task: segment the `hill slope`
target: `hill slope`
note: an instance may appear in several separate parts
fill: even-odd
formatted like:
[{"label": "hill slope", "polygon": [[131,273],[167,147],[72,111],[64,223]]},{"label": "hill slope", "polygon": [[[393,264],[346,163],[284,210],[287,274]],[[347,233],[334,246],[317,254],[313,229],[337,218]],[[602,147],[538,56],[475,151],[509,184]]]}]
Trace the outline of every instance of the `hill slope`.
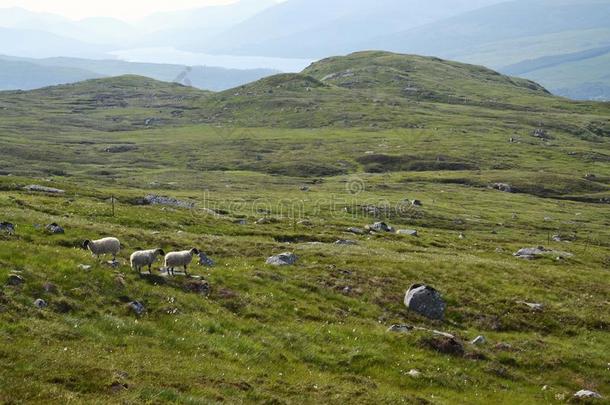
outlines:
[{"label": "hill slope", "polygon": [[[610,103],[574,102],[549,95],[540,86],[473,66],[430,58],[375,52],[366,52],[319,61],[300,74],[275,75],[226,92],[213,93],[136,76],[108,78],[24,92],[0,92],[0,403],[419,403],[474,404],[554,403],[586,388],[608,396],[610,262]],[[199,248],[215,262],[212,268],[190,263],[189,277],[179,271],[171,278],[159,262],[139,274],[128,265],[132,251],[162,247],[166,252]],[[437,290],[445,303],[444,320],[431,320],[404,306],[405,292],[414,284],[426,284]],[[115,264],[79,248],[84,241],[110,235],[120,239],[122,248]],[[284,252],[295,253],[297,262],[287,267],[265,264],[268,257]],[[404,232],[366,232],[365,226],[382,221]],[[512,256],[520,249],[542,246],[531,261]],[[44,193],[30,184],[60,189],[64,192]],[[59,224],[65,232],[52,234],[52,223]],[[485,336],[483,344],[470,344],[478,336]]]},{"label": "hill slope", "polygon": [[[553,57],[557,62],[564,54],[565,64],[569,64],[570,55],[610,46],[610,0],[565,0],[560,2],[544,0],[528,1],[517,0],[494,5],[402,32],[390,34],[368,43],[368,47],[379,47],[400,52],[418,53],[485,65],[515,75],[511,68],[504,70],[507,66],[521,63],[526,60]],[[589,60],[588,68],[578,69],[569,69],[574,87],[587,82],[597,82],[605,70],[605,59]],[[555,93],[564,86],[558,85],[564,67],[558,64],[553,70],[542,72],[538,75],[522,76],[539,81]],[[600,81],[607,84],[607,77]]]}]

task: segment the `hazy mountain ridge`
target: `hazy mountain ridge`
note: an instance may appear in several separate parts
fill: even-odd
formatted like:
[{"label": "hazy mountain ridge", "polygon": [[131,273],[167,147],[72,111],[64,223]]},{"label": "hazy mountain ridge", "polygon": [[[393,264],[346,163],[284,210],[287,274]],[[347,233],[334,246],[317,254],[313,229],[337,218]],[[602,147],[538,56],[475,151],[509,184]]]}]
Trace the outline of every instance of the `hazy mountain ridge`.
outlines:
[{"label": "hazy mountain ridge", "polygon": [[[276,71],[268,69],[253,69],[249,70],[229,69],[216,67],[196,66],[125,62],[118,60],[95,60],[72,58],[56,58],[38,59],[7,57],[0,56],[0,88],[4,90],[22,89],[26,90],[58,84],[71,83],[94,78],[125,75],[131,74],[149,77],[160,81],[185,83],[204,90],[220,91],[246,83],[277,73]],[[23,65],[23,69],[16,68]]]}]

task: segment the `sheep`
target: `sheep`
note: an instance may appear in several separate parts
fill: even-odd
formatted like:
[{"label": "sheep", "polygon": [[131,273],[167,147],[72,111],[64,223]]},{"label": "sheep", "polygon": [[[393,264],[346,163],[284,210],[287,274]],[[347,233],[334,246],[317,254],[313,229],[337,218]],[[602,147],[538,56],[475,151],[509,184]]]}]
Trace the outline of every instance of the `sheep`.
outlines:
[{"label": "sheep", "polygon": [[134,252],[130,257],[130,262],[132,270],[137,270],[140,275],[143,266],[148,266],[148,270],[150,274],[152,274],[151,269],[152,264],[158,260],[158,256],[165,256],[165,252],[161,248],[155,249],[139,251]]},{"label": "sheep", "polygon": [[83,244],[83,248],[90,250],[93,256],[98,257],[105,254],[111,254],[113,258],[113,262],[116,262],[116,258],[121,248],[120,242],[117,238],[109,237],[98,240],[86,240]]},{"label": "sheep", "polygon": [[165,266],[168,275],[174,275],[174,268],[180,266],[184,267],[185,274],[188,278],[187,266],[191,263],[194,255],[199,255],[199,250],[195,248],[187,251],[173,252],[168,253],[165,257]]}]

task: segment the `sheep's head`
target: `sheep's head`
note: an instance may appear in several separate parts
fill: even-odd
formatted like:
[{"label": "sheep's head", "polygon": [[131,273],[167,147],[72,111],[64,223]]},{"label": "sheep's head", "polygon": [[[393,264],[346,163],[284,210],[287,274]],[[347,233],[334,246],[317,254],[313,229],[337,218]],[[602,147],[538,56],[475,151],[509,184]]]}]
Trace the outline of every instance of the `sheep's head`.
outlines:
[{"label": "sheep's head", "polygon": [[191,254],[192,255],[197,255],[201,252],[198,249],[194,248],[193,249],[192,248],[190,252]]},{"label": "sheep's head", "polygon": [[163,256],[167,255],[166,254],[164,250],[160,248],[158,249],[156,249],[155,253],[158,255]]},{"label": "sheep's head", "polygon": [[83,250],[84,249],[88,249],[88,248],[91,243],[91,241],[89,240],[85,240],[82,245]]}]

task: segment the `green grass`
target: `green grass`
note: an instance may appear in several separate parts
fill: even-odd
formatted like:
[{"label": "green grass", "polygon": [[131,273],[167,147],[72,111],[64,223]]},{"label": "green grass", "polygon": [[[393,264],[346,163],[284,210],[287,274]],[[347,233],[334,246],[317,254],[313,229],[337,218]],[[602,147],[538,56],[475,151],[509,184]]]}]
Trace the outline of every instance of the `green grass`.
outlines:
[{"label": "green grass", "polygon": [[[503,99],[516,108],[437,100],[417,101],[401,98],[390,86],[356,90],[316,79],[283,76],[252,84],[257,91],[274,87],[273,94],[192,94],[182,87],[185,115],[147,129],[128,125],[124,132],[106,124],[107,115],[146,116],[163,105],[147,105],[141,88],[170,97],[174,88],[156,88],[148,82],[123,91],[133,78],[122,78],[114,91],[129,102],[126,107],[99,107],[69,115],[61,100],[77,105],[85,93],[96,93],[113,81],[88,82],[80,95],[56,93],[54,105],[34,106],[34,101],[60,89],[24,94],[0,93],[0,104],[18,97],[33,114],[4,111],[0,126],[0,220],[17,224],[17,235],[0,237],[0,403],[346,403],[555,403],[586,387],[608,396],[610,228],[607,205],[599,201],[609,196],[610,157],[604,104],[567,102],[519,86]],[[215,268],[190,267],[212,285],[208,298],[189,291],[186,278],[139,277],[125,265],[132,250],[160,246],[167,250],[199,247],[218,262]],[[426,282],[440,290],[448,303],[446,322],[431,322],[407,310],[401,302],[410,284]],[[428,333],[394,334],[385,331],[395,322],[452,332],[465,344],[466,356],[452,356],[430,349]],[[122,239],[121,268],[111,269],[78,248],[83,239],[114,235]],[[364,225],[383,219],[398,228],[419,230],[419,238],[385,235],[347,235],[346,227]],[[574,254],[573,258],[523,261],[511,256],[520,248],[540,245]],[[194,210],[137,205],[137,199],[152,193],[197,202]],[[291,250],[300,257],[296,266],[276,269],[264,264],[267,256]],[[324,103],[326,110],[308,114],[286,110],[275,103],[309,102],[309,97]],[[403,101],[402,108],[376,107],[376,103],[347,99],[355,92]],[[195,124],[208,114],[209,103],[234,107],[212,124]],[[66,195],[50,196],[23,191],[29,183],[66,189]],[[47,235],[40,226],[55,221],[65,227],[66,235]],[[334,118],[362,110],[367,114],[346,126]],[[132,300],[143,302],[148,312],[139,318],[126,307]],[[509,182],[518,192],[506,193],[489,189],[494,182]],[[120,153],[103,152],[108,145],[135,145],[136,150]],[[20,288],[4,284],[14,271],[26,280]],[[554,139],[543,141],[532,136],[533,129],[543,126]],[[545,310],[534,313],[517,301],[542,302]],[[383,208],[379,217],[360,214],[366,204]],[[466,343],[482,333],[490,343],[477,348]],[[444,166],[438,162],[468,162],[468,170]],[[32,305],[36,298],[45,298],[50,307],[40,311]],[[574,237],[569,243],[549,240],[554,233]],[[422,208],[405,207],[404,199],[421,199]],[[356,239],[357,246],[335,246],[337,239]],[[278,222],[258,226],[255,221],[268,215]],[[387,113],[388,120],[377,128],[369,125]],[[502,82],[489,91],[510,93]],[[45,129],[38,116],[57,123]],[[421,371],[419,379],[407,375],[412,368]],[[118,198],[114,217],[109,197]],[[56,285],[56,291],[45,292],[44,283]],[[404,120],[417,122],[418,126],[397,125]],[[301,219],[311,220],[312,227],[297,224]],[[90,272],[79,269],[80,264],[92,265]],[[211,216],[206,207],[223,213]]]}]

